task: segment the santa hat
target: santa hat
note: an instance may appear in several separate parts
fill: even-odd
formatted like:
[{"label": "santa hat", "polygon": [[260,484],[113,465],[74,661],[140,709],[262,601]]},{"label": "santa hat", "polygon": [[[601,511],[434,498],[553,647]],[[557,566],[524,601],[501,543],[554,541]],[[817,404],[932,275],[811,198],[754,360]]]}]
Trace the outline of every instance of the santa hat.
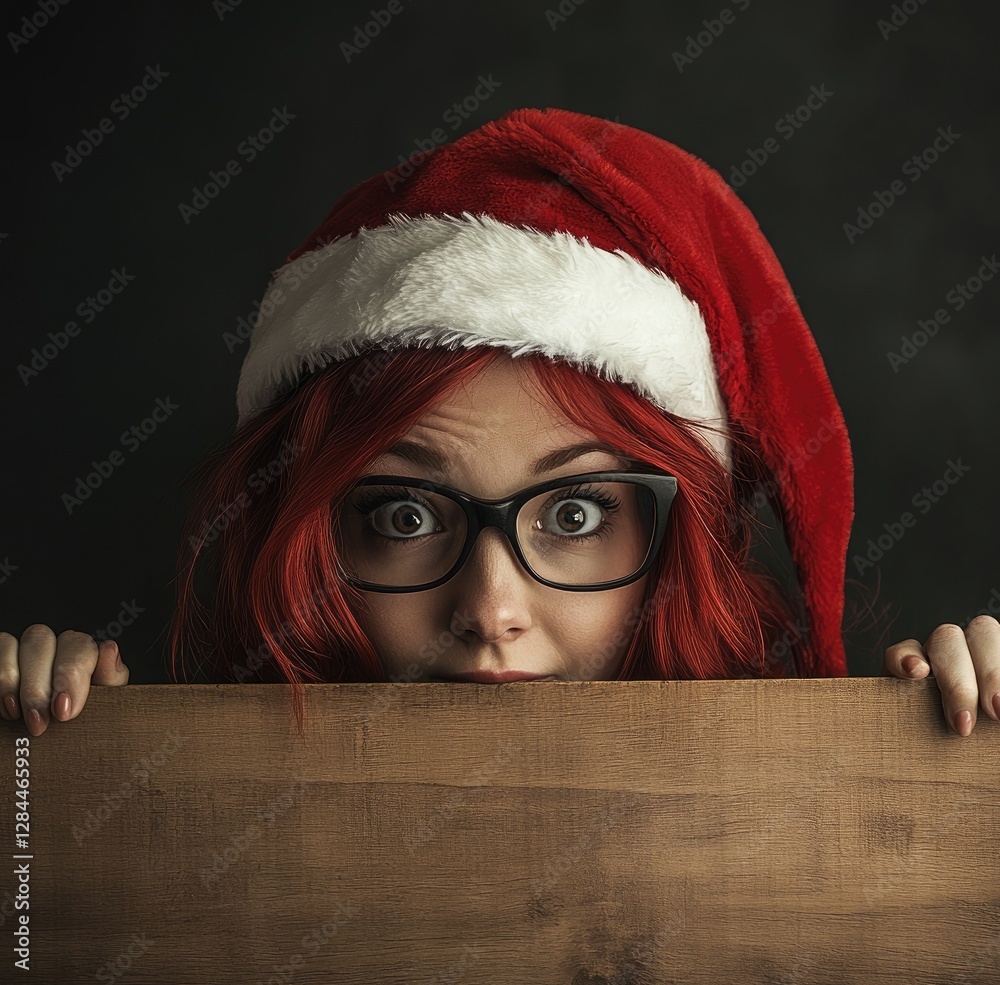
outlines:
[{"label": "santa hat", "polygon": [[848,676],[841,633],[846,555],[853,516],[853,464],[846,426],[822,360],[777,259],[752,216],[720,175],[701,160],[651,133],[577,112],[521,108],[360,183],[340,198],[322,223],[272,276],[237,384],[238,427],[293,389],[303,374],[380,344],[489,345],[561,359],[629,384],[663,411],[720,428],[723,434],[696,431],[729,470],[733,467],[727,425],[738,422],[760,441],[754,447],[771,473],[766,487],[775,497],[807,609],[814,662],[795,668],[800,677]]}]

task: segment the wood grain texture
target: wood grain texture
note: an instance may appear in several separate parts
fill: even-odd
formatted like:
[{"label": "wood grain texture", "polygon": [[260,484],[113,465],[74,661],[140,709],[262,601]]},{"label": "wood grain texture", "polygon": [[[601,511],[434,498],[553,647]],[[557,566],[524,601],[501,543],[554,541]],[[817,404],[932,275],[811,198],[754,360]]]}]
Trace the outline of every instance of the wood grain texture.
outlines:
[{"label": "wood grain texture", "polygon": [[[2,981],[18,981],[11,944],[20,915],[30,915],[30,981],[152,983],[560,983],[618,985],[649,983],[998,983],[1000,975],[1000,726],[980,711],[974,733],[962,739],[946,726],[935,681],[840,679],[560,683],[307,685],[305,736],[297,734],[286,685],[154,685],[94,689],[81,716],[30,740],[30,910],[16,910],[17,876],[1,883]],[[3,722],[3,850],[14,870],[14,769],[17,737],[28,735],[21,722]]]}]

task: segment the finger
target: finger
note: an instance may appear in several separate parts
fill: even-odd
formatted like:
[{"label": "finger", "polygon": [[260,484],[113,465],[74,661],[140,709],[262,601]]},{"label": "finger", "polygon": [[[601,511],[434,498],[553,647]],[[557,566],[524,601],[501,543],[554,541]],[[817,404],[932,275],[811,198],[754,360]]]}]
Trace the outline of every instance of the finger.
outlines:
[{"label": "finger", "polygon": [[969,622],[965,631],[977,678],[981,705],[988,716],[1000,722],[1000,622],[995,617],[985,614],[976,617]]},{"label": "finger", "polygon": [[44,732],[49,722],[49,705],[51,698],[51,676],[57,645],[56,634],[45,624],[32,624],[22,633],[18,649],[19,685],[19,697],[25,723],[30,734],[37,736]]},{"label": "finger", "polygon": [[18,639],[11,634],[6,632],[0,632],[0,715],[7,720],[17,720],[20,716],[20,705],[17,698],[20,677],[17,658],[18,650]]},{"label": "finger", "polygon": [[98,660],[98,644],[90,634],[69,630],[59,634],[51,678],[50,712],[57,721],[67,721],[77,716],[85,705],[89,692],[91,676]]},{"label": "finger", "polygon": [[968,735],[975,726],[979,694],[975,668],[964,631],[959,626],[952,624],[942,624],[935,629],[928,638],[924,648],[941,692],[946,718],[959,735]]},{"label": "finger", "polygon": [[116,641],[106,641],[101,645],[98,663],[89,683],[94,686],[114,686],[127,684],[129,679],[129,669],[121,660],[120,650]]},{"label": "finger", "polygon": [[889,675],[901,678],[914,680],[926,678],[932,670],[923,646],[915,639],[908,639],[887,648],[884,655],[883,676]]}]

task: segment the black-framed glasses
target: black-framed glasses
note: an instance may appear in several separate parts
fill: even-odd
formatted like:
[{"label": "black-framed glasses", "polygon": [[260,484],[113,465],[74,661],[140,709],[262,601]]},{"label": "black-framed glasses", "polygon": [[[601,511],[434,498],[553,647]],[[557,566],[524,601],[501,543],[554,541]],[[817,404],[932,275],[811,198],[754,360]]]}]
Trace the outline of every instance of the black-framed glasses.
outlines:
[{"label": "black-framed glasses", "polygon": [[484,527],[497,527],[505,534],[523,568],[535,579],[546,586],[569,591],[599,591],[625,586],[641,578],[652,565],[663,542],[669,511],[677,491],[678,480],[669,474],[627,470],[584,473],[547,480],[500,500],[484,500],[430,480],[396,475],[367,476],[356,483],[333,512],[333,527],[339,557],[338,574],[347,582],[366,591],[397,593],[429,590],[446,582],[462,568]]}]

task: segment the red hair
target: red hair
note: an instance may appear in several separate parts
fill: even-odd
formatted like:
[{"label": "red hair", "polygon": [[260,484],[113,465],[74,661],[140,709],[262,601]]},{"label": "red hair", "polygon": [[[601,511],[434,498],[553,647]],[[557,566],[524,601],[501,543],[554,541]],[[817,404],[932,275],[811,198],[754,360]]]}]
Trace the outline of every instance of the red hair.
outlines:
[{"label": "red hair", "polygon": [[[267,411],[248,422],[209,455],[184,479],[199,486],[184,529],[177,565],[177,604],[170,626],[170,666],[175,680],[189,680],[184,655],[200,653],[210,681],[289,682],[299,728],[303,717],[302,683],[387,681],[376,652],[351,612],[362,593],[337,577],[331,510],[367,468],[436,404],[467,383],[495,359],[512,357],[507,349],[485,346],[458,348],[410,346],[392,351],[378,349],[333,363],[309,375]],[[525,386],[560,410],[572,423],[619,449],[636,466],[676,475],[678,484],[661,553],[650,570],[643,605],[623,622],[631,640],[618,679],[713,679],[792,676],[810,647],[803,614],[773,575],[749,556],[757,519],[751,506],[755,485],[766,475],[745,434],[731,432],[734,474],[728,474],[697,432],[706,426],[660,411],[630,387],[561,361],[533,353],[515,358]],[[207,607],[197,596],[200,590],[210,597]]]}]

